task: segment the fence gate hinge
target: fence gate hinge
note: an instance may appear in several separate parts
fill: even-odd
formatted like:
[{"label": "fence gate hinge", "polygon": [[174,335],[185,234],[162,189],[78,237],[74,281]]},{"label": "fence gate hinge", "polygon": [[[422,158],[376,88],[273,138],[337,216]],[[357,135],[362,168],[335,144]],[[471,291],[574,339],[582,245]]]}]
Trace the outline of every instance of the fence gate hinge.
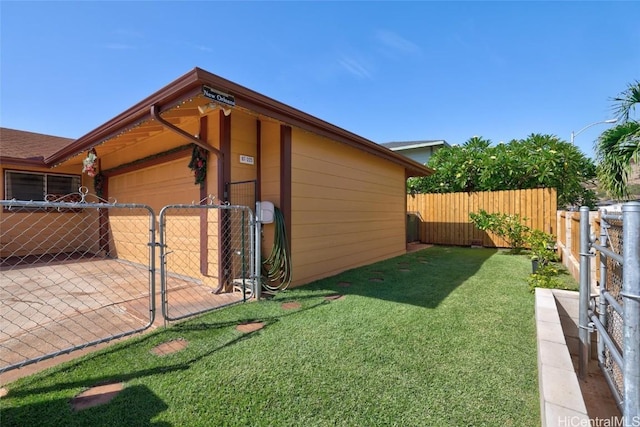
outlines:
[{"label": "fence gate hinge", "polygon": [[579,330],[580,329],[584,329],[591,333],[594,333],[592,332],[596,331],[595,326],[593,322],[591,322],[586,326],[578,325]]}]

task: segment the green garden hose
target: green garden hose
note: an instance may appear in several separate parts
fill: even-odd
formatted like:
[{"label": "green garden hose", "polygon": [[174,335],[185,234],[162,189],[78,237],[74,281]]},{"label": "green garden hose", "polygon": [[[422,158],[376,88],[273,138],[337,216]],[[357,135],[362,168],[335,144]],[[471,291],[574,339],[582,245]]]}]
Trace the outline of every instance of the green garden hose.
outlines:
[{"label": "green garden hose", "polygon": [[279,291],[284,290],[289,286],[292,277],[291,272],[291,260],[289,252],[284,216],[276,206],[274,209],[274,224],[275,228],[274,235],[274,239],[271,253],[268,258],[262,261],[262,285],[266,290],[273,291]]}]

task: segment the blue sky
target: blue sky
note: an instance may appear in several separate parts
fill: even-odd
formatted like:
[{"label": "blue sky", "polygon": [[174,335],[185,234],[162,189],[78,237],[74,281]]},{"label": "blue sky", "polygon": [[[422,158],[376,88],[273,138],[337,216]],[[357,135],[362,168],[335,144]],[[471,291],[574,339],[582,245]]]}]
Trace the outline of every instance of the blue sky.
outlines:
[{"label": "blue sky", "polygon": [[[640,2],[522,2],[433,2],[184,2],[33,2],[0,1],[0,126],[73,138],[80,137],[197,66],[379,143],[404,140],[443,139],[452,144],[462,143],[475,134],[497,142],[523,138],[532,133],[554,134],[568,141],[571,133],[589,124],[613,117],[611,99],[640,77]],[[576,144],[590,157],[595,139],[609,125],[595,125],[576,136]]]}]

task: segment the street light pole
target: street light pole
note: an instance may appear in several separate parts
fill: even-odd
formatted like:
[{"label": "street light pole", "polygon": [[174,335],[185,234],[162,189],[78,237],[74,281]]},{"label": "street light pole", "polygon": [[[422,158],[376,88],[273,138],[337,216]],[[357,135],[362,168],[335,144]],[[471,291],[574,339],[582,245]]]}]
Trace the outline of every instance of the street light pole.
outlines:
[{"label": "street light pole", "polygon": [[575,136],[579,135],[581,133],[585,130],[595,125],[601,124],[605,124],[607,123],[612,124],[617,122],[617,118],[612,118],[614,119],[611,119],[595,122],[588,125],[576,132],[572,131],[571,134],[571,139],[570,137],[571,144],[574,144]]}]

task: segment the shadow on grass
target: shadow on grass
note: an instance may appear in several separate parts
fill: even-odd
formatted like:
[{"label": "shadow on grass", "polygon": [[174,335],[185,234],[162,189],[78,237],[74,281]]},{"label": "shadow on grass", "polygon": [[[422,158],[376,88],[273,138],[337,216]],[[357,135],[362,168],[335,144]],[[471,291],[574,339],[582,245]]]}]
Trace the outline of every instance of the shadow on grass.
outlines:
[{"label": "shadow on grass", "polygon": [[[329,301],[321,300],[296,310],[286,311],[275,315],[242,317],[235,319],[221,322],[209,321],[207,315],[172,325],[170,328],[126,341],[67,363],[51,372],[39,374],[23,379],[23,383],[18,389],[10,388],[7,398],[19,398],[35,394],[44,394],[55,391],[80,387],[91,387],[97,385],[118,382],[125,382],[135,379],[178,371],[186,371],[195,363],[220,351],[250,338],[286,317],[294,316],[323,305],[329,304]],[[76,381],[58,382],[50,386],[40,387],[29,385],[29,380],[71,372],[79,366],[87,364],[94,360],[123,352],[130,348],[140,347],[145,349],[157,344],[181,337],[181,334],[196,333],[200,331],[207,332],[229,328],[235,328],[238,324],[260,322],[265,323],[261,329],[244,333],[217,346],[200,353],[180,362],[146,369],[100,376],[93,376]],[[296,297],[296,300],[312,299],[317,301],[322,295]],[[287,298],[280,298],[277,303],[286,302]]]},{"label": "shadow on grass", "polygon": [[[332,303],[324,298],[332,294],[355,295],[429,308],[435,308],[461,284],[478,272],[483,263],[499,251],[492,249],[477,249],[446,247],[432,247],[352,270],[279,294],[271,301],[265,303],[241,305],[237,311],[230,312],[227,318],[221,319],[207,315],[175,324],[170,328],[127,341],[72,362],[43,376],[57,375],[64,379],[66,371],[70,374],[79,366],[98,358],[125,353],[131,348],[134,352],[136,346],[147,352],[156,344],[183,336],[189,340],[199,339],[212,331],[232,328],[241,323],[258,321],[264,323],[263,331],[281,320]],[[83,378],[58,381],[50,385],[40,384],[41,375],[37,375],[33,383],[29,385],[29,378],[15,389],[9,388],[9,393],[5,398],[26,398],[38,394],[44,394],[114,382],[125,382],[145,377],[189,370],[193,364],[222,350],[255,336],[260,330],[227,337],[223,336],[217,344],[179,353],[143,369],[126,369],[122,372],[88,375]],[[60,403],[55,399],[3,411],[3,422],[19,419],[24,413],[36,410],[56,411]],[[277,305],[290,301],[302,302],[301,309],[282,311]]]},{"label": "shadow on grass", "polygon": [[[55,399],[31,404],[27,406],[4,408],[2,412],[2,427],[25,426],[20,420],[24,418],[25,411],[29,411],[29,419],[35,418],[48,421],[48,425],[115,426],[113,425],[129,426],[170,427],[167,422],[151,422],[154,417],[168,409],[168,405],[144,385],[133,385],[123,389],[114,399],[115,405],[107,404],[81,410],[76,412],[72,409],[68,399]],[[121,410],[126,405],[127,411]]]},{"label": "shadow on grass", "polygon": [[430,308],[435,308],[454,290],[477,272],[486,260],[499,252],[495,249],[477,248],[439,247],[435,246],[367,266],[347,271],[332,277],[318,281],[304,287],[304,289],[315,290],[327,289],[343,295],[356,295]]}]

